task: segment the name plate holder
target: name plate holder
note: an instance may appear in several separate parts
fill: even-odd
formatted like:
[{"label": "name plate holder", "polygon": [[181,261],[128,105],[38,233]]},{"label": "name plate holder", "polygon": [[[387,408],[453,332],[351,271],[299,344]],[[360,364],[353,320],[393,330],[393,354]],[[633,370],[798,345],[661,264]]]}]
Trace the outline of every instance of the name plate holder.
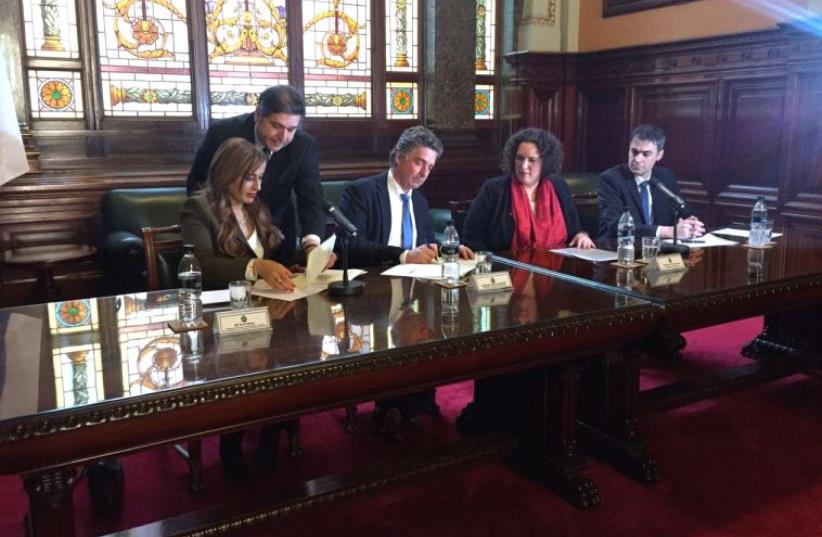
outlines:
[{"label": "name plate holder", "polygon": [[670,253],[672,254],[658,255],[651,259],[648,265],[648,271],[665,272],[683,271],[688,269],[685,265],[681,254],[677,253]]},{"label": "name plate holder", "polygon": [[265,307],[231,310],[227,310],[215,313],[214,317],[215,321],[215,332],[220,335],[227,335],[250,332],[261,330],[271,330],[271,323],[268,308]]},{"label": "name plate holder", "polygon": [[510,275],[507,271],[494,272],[479,274],[473,274],[469,279],[468,288],[479,293],[512,289],[513,287]]}]

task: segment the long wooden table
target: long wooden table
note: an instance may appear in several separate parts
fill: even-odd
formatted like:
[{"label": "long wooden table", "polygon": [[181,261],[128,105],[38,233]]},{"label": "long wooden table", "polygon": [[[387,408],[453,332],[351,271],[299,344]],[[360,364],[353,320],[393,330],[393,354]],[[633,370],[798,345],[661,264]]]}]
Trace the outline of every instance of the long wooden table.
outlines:
[{"label": "long wooden table", "polygon": [[[77,465],[104,458],[298,416],[361,401],[407,393],[459,380],[513,374],[528,369],[527,396],[535,404],[513,430],[535,454],[530,458],[543,480],[577,505],[588,506],[598,502],[597,486],[586,476],[576,434],[579,370],[589,356],[646,337],[656,326],[661,309],[650,303],[534,274],[523,285],[537,293],[517,291],[495,295],[472,295],[465,289],[456,290],[457,312],[445,306],[441,287],[419,281],[407,289],[408,281],[367,275],[365,295],[334,302],[321,295],[291,303],[257,300],[270,308],[273,330],[220,339],[208,331],[176,335],[165,324],[176,316],[176,293],[155,292],[0,309],[0,335],[2,339],[0,398],[0,473],[22,475],[30,501],[29,535],[66,536],[74,535],[71,496]],[[234,513],[232,520],[241,525],[251,524],[266,509],[260,506],[254,515]],[[210,312],[227,304],[207,307]]]},{"label": "long wooden table", "polygon": [[[776,240],[772,248],[761,250],[745,247],[742,238],[739,245],[698,249],[694,246],[686,259],[687,271],[665,274],[649,272],[647,268],[621,269],[610,263],[596,263],[550,253],[497,259],[507,266],[515,266],[592,288],[605,289],[621,295],[627,300],[639,298],[659,305],[664,311],[652,336],[643,341],[634,353],[605,354],[592,375],[584,400],[590,407],[585,413],[582,432],[593,452],[643,481],[650,480],[645,450],[636,448],[636,428],[625,424],[636,424],[638,410],[656,410],[688,403],[733,387],[775,378],[810,368],[818,368],[822,360],[822,334],[818,326],[822,313],[822,235],[818,230],[782,229],[784,235]],[[639,392],[639,355],[670,357],[684,345],[680,332],[714,325],[758,315],[765,315],[765,330],[742,351],[757,360],[754,364],[730,369],[709,377],[697,378]]]}]

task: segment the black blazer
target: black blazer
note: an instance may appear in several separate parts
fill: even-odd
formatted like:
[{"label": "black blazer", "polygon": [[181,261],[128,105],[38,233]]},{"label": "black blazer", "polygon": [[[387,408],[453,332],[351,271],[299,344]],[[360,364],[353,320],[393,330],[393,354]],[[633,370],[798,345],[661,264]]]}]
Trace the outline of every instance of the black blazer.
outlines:
[{"label": "black blazer", "polygon": [[[605,171],[599,176],[597,190],[600,219],[597,240],[606,242],[616,238],[618,221],[627,206],[635,222],[636,237],[655,236],[658,226],[672,226],[675,222],[674,206],[671,200],[656,187],[651,186],[653,220],[653,224],[645,224],[643,215],[640,194],[633,174],[626,163]],[[670,169],[655,166],[651,175],[681,197],[674,175]],[[687,202],[682,213],[683,218],[695,214]]]},{"label": "black blazer", "polygon": [[[259,196],[271,213],[273,221],[282,231],[285,236],[279,256],[289,265],[294,262],[294,247],[296,243],[295,210],[291,197],[292,191],[296,194],[298,213],[302,235],[313,234],[323,238],[325,234],[325,216],[322,209],[323,195],[319,174],[318,158],[315,139],[300,129],[296,133],[292,142],[272,157],[265,171]],[[203,187],[207,179],[208,169],[214,155],[221,144],[230,137],[242,137],[254,144],[255,138],[253,112],[233,117],[214,121],[209,128],[204,140],[198,150],[187,179],[187,190],[189,195]]]},{"label": "black blazer", "polygon": [[[486,180],[469,208],[464,224],[463,243],[473,250],[501,251],[510,249],[514,234],[514,221],[512,211],[510,185],[511,175],[503,175]],[[569,243],[581,230],[578,213],[567,184],[561,176],[557,175],[547,178],[553,185],[558,196],[566,227]]]},{"label": "black blazer", "polygon": [[[226,288],[230,281],[245,279],[245,271],[250,260],[257,258],[254,252],[246,243],[246,250],[243,255],[232,257],[222,251],[217,242],[218,223],[204,194],[198,193],[186,200],[181,209],[181,224],[184,244],[194,244],[194,253],[201,265],[203,280],[203,286],[208,289]],[[264,244],[264,258],[283,262],[275,256],[278,250],[271,250]],[[279,231],[275,229],[275,235],[281,235]]]},{"label": "black blazer", "polygon": [[[395,264],[399,262],[399,256],[404,252],[403,247],[387,246],[391,225],[391,215],[387,184],[388,173],[385,172],[374,176],[359,179],[346,186],[342,194],[339,207],[341,212],[351,220],[358,230],[358,237],[352,241],[349,247],[350,264],[354,266],[371,266],[383,264]],[[416,190],[412,190],[412,199],[417,236],[416,246],[437,242],[429,220],[427,199]]]}]

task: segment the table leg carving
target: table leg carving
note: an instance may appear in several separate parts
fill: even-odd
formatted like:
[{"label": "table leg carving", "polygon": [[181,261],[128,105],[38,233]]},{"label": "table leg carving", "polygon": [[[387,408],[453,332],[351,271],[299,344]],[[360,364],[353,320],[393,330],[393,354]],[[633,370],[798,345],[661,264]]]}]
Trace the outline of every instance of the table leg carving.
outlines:
[{"label": "table leg carving", "polygon": [[594,456],[609,463],[642,483],[652,483],[660,480],[660,469],[654,458],[648,453],[643,436],[639,432],[637,425],[639,390],[639,363],[640,351],[632,350],[614,351],[604,354],[586,374],[580,431],[585,450]]},{"label": "table leg carving", "polygon": [[24,487],[28,495],[30,508],[25,520],[26,532],[29,537],[68,537],[74,535],[74,526],[72,497],[73,487],[76,481],[76,470],[72,467],[64,467],[53,470],[23,475]]},{"label": "table leg carving", "polygon": [[522,439],[511,460],[513,465],[528,475],[544,483],[578,508],[591,508],[600,502],[599,490],[595,482],[585,475],[588,465],[579,448],[577,433],[580,371],[577,365],[564,365],[481,379],[475,383],[475,400],[462,411],[457,421],[458,430],[467,437],[502,429],[508,429]]},{"label": "table leg carving", "polygon": [[764,362],[768,361],[773,362],[780,361],[789,363],[794,366],[810,365],[819,364],[822,360],[822,338],[818,329],[818,321],[822,313],[819,307],[810,307],[777,314],[765,315],[764,331],[742,349],[742,354],[747,357]]}]

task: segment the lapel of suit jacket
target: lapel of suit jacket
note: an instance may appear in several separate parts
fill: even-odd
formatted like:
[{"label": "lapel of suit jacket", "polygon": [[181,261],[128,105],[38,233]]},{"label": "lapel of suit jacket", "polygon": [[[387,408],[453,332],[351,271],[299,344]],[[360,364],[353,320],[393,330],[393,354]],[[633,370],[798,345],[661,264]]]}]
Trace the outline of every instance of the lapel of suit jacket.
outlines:
[{"label": "lapel of suit jacket", "polygon": [[388,174],[387,172],[378,177],[377,182],[377,199],[379,214],[380,215],[379,222],[380,228],[378,231],[380,234],[379,240],[380,244],[387,244],[390,235],[391,225],[391,216],[389,195],[387,186]]},{"label": "lapel of suit jacket", "polygon": [[[623,175],[625,179],[625,189],[627,190],[629,197],[633,204],[633,207],[628,207],[634,209],[634,214],[638,214],[643,222],[645,221],[642,217],[643,213],[640,195],[636,182],[635,177],[628,167],[626,165],[623,169]],[[657,202],[655,198],[653,202]]]}]

